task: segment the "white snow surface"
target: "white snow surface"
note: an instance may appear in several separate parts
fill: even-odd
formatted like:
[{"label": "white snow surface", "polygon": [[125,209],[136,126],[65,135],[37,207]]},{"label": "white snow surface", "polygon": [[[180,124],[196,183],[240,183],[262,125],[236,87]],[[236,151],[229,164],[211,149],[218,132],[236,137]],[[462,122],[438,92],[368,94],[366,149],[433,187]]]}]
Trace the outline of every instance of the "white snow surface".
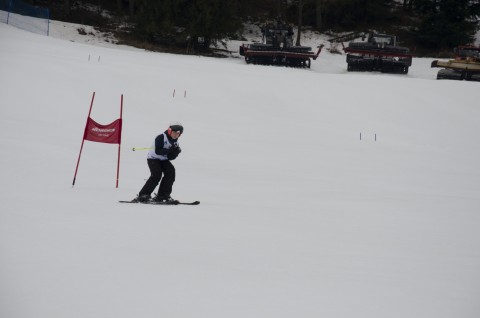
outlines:
[{"label": "white snow surface", "polygon": [[[435,81],[436,69],[430,68],[431,58],[415,58],[408,75],[346,72],[345,55],[330,54],[325,48],[310,69],[247,65],[243,59],[233,57],[221,59],[146,52],[75,34],[78,27],[54,21],[50,37],[33,34],[0,23],[0,173],[0,317],[5,318],[151,318],[246,318],[320,317],[339,318],[478,318],[480,313],[480,185],[479,82]],[[132,151],[132,147],[149,147],[156,135],[165,130],[172,121],[181,121],[186,129],[180,141],[183,152],[174,163],[178,172],[172,197],[182,200],[201,200],[200,206],[155,206],[117,203],[135,197],[149,175],[145,151]],[[124,100],[119,189],[115,188],[117,146],[85,141],[75,186],[72,182],[93,91],[96,95],[91,117],[104,125],[119,118],[121,94]]]}]

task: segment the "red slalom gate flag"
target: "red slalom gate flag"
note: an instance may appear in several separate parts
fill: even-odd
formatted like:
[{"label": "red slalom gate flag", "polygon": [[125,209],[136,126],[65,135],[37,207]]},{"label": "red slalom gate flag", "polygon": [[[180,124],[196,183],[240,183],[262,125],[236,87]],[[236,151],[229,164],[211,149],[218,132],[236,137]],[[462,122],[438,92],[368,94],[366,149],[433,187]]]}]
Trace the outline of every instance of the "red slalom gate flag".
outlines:
[{"label": "red slalom gate flag", "polygon": [[118,156],[117,167],[116,188],[118,188],[119,179],[120,159],[121,136],[122,128],[123,97],[123,93],[121,96],[120,107],[120,118],[109,124],[105,125],[100,124],[93,120],[90,116],[92,109],[95,96],[95,92],[94,91],[92,98],[83,137],[78,158],[74,176],[73,180],[72,187],[75,185],[76,179],[77,174],[84,143],[85,140],[96,142],[114,144],[118,144]]},{"label": "red slalom gate flag", "polygon": [[86,125],[83,139],[95,142],[115,144],[121,144],[122,118],[118,119],[111,123],[106,125],[99,124],[91,118],[89,117]]}]

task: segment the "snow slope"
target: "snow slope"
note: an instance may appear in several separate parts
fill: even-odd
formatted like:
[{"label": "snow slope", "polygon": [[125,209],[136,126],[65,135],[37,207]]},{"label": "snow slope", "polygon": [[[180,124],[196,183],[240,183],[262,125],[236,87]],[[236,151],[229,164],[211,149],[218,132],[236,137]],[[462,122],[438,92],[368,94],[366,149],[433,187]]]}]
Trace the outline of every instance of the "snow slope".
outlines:
[{"label": "snow slope", "polygon": [[[65,41],[67,32],[52,28],[52,35],[63,34],[62,39],[31,34],[0,23],[0,150],[0,202],[0,317],[11,318],[235,317],[428,318],[477,318],[480,311],[480,169],[478,83],[435,80],[436,69],[430,69],[431,59],[415,59],[408,76],[373,73],[346,73],[345,57],[323,51],[310,70],[248,65],[240,58],[219,59],[163,54]],[[172,120],[183,122],[186,131],[180,140],[183,152],[175,162],[177,178],[172,196],[182,200],[200,200],[202,205],[170,207],[120,204],[116,201],[135,197],[148,175],[144,152],[132,152],[131,147],[148,147]],[[104,125],[118,118],[121,93],[124,97],[124,120],[119,189],[115,188],[117,146],[85,142],[75,188],[71,186],[92,92],[97,92],[91,117]]]}]

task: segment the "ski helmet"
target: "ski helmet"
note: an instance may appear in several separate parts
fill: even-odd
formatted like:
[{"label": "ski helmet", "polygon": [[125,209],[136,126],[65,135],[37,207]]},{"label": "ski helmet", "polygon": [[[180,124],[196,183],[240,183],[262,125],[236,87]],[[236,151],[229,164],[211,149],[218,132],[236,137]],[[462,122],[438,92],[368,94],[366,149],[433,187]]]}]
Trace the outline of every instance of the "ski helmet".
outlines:
[{"label": "ski helmet", "polygon": [[176,132],[180,132],[180,134],[183,134],[184,129],[182,124],[178,123],[180,122],[174,122],[176,123],[171,123],[169,127],[169,135],[172,131]]}]

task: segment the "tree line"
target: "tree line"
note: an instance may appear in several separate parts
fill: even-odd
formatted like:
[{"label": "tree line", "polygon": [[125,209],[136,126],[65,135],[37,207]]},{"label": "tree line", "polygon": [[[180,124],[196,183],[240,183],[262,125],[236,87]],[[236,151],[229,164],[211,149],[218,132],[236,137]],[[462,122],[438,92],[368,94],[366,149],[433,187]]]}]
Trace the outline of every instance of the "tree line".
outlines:
[{"label": "tree line", "polygon": [[[394,33],[398,33],[412,45],[429,50],[450,50],[455,46],[472,43],[479,26],[480,0],[89,0],[91,4],[111,10],[119,17],[126,19],[132,26],[132,34],[140,40],[169,44],[190,46],[193,50],[207,49],[212,42],[227,37],[234,37],[241,33],[242,23],[248,20],[261,22],[278,18],[301,27],[310,27],[321,32],[362,31],[373,29]],[[30,0],[34,2],[61,3],[67,15],[74,6],[87,1],[72,0]]]}]

